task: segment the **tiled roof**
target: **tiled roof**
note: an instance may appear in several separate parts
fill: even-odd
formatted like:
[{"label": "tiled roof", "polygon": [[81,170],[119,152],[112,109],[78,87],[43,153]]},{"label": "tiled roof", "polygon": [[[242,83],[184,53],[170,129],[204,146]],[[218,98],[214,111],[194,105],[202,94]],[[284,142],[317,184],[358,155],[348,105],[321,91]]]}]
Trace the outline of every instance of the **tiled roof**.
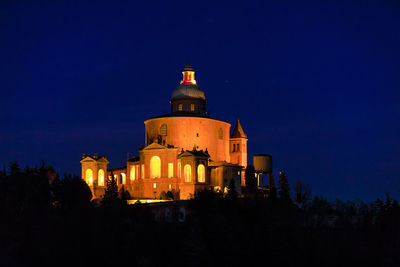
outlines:
[{"label": "tiled roof", "polygon": [[240,123],[238,119],[235,127],[231,135],[231,138],[247,138],[247,136],[244,132]]}]

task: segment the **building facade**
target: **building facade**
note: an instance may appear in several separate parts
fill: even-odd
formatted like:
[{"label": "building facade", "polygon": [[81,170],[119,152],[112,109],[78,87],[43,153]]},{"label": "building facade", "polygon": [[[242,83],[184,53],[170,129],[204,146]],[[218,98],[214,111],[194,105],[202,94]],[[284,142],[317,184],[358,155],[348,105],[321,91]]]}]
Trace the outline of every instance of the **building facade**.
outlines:
[{"label": "building facade", "polygon": [[178,87],[174,90],[170,101],[171,107],[171,112],[145,121],[145,147],[139,150],[139,157],[127,158],[126,167],[107,169],[109,161],[103,156],[94,155],[90,156],[83,155],[81,160],[82,172],[82,177],[88,184],[92,191],[94,198],[101,198],[104,193],[107,180],[114,176],[120,189],[124,187],[134,199],[149,199],[158,198],[164,193],[170,192],[177,199],[189,199],[198,191],[206,188],[224,192],[233,178],[239,192],[244,183],[244,170],[247,165],[247,137],[238,119],[232,134],[230,130],[231,124],[210,117],[207,111],[207,103],[204,92],[197,84],[192,66],[186,65],[183,72],[183,78]]}]

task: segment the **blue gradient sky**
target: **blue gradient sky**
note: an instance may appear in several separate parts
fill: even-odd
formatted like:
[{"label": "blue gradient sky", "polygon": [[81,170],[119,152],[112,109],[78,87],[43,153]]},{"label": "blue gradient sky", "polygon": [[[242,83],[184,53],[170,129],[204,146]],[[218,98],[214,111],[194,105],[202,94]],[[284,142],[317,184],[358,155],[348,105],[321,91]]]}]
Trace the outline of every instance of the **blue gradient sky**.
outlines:
[{"label": "blue gradient sky", "polygon": [[171,93],[181,79],[181,71],[189,58],[195,69],[197,82],[205,92],[212,117],[233,123],[239,117],[249,140],[249,161],[256,152],[273,154],[275,171],[285,170],[291,183],[299,179],[311,185],[314,194],[350,199],[359,198],[369,201],[388,193],[400,199],[400,1],[300,1],[221,2],[193,1],[172,2],[125,1],[0,1],[0,165],[16,160],[22,165],[38,165],[42,159],[62,173],[80,174],[79,160],[82,153],[106,154],[114,168],[123,165],[127,152],[135,153],[144,140],[144,120],[168,112]]}]

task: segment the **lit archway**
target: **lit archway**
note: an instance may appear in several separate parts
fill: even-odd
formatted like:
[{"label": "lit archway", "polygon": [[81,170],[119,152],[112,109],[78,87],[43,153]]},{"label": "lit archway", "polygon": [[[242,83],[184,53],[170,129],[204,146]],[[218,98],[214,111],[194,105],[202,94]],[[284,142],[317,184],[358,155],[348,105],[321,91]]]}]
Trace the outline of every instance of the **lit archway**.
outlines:
[{"label": "lit archway", "polygon": [[86,181],[89,186],[93,185],[93,171],[91,169],[87,169],[86,172]]},{"label": "lit archway", "polygon": [[187,163],[184,167],[184,176],[185,182],[191,182],[191,166],[188,164]]},{"label": "lit archway", "polygon": [[153,156],[150,161],[150,178],[157,178],[161,177],[161,161],[159,157],[157,156]]},{"label": "lit archway", "polygon": [[199,164],[197,169],[198,181],[199,182],[204,183],[205,181],[205,166],[203,164]]},{"label": "lit archway", "polygon": [[125,173],[121,173],[121,184],[126,184],[126,174]]},{"label": "lit archway", "polygon": [[100,186],[104,186],[104,172],[101,168],[98,172],[98,185]]}]

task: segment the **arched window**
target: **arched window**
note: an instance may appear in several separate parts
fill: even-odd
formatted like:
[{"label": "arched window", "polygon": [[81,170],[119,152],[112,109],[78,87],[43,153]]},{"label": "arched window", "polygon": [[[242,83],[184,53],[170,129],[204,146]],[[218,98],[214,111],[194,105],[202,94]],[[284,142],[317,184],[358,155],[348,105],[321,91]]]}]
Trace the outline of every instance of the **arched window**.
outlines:
[{"label": "arched window", "polygon": [[159,157],[157,156],[153,156],[150,161],[150,178],[157,178],[161,177],[161,161]]},{"label": "arched window", "polygon": [[181,164],[182,163],[178,162],[177,177],[180,178],[181,176]]},{"label": "arched window", "polygon": [[91,169],[87,169],[86,172],[86,181],[89,186],[93,185],[93,171]]},{"label": "arched window", "polygon": [[135,174],[135,166],[131,166],[130,171],[130,180],[133,181],[134,181],[136,177]]},{"label": "arched window", "polygon": [[173,177],[173,163],[168,163],[168,177],[171,178]]},{"label": "arched window", "polygon": [[104,186],[104,172],[101,168],[98,172],[98,185],[100,186]]},{"label": "arched window", "polygon": [[160,135],[165,136],[167,136],[167,125],[166,124],[162,124],[160,128]]},{"label": "arched window", "polygon": [[125,173],[121,173],[121,184],[126,184],[126,174]]},{"label": "arched window", "polygon": [[223,132],[222,128],[219,128],[218,133],[218,135],[219,139],[223,139]]},{"label": "arched window", "polygon": [[191,166],[188,164],[187,163],[184,167],[184,176],[185,182],[191,182]]},{"label": "arched window", "polygon": [[203,164],[199,164],[197,169],[198,181],[199,182],[203,183],[204,181],[205,183],[205,166]]}]

